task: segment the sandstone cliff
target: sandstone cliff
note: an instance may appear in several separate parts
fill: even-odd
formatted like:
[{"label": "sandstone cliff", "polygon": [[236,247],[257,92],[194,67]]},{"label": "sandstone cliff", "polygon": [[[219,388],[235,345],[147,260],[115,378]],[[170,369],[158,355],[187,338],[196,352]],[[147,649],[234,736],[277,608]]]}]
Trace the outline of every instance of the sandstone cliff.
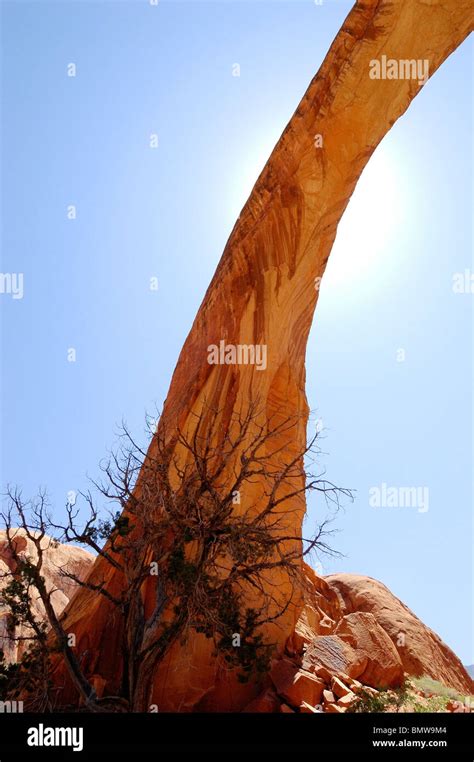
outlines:
[{"label": "sandstone cliff", "polygon": [[[337,35],[323,63],[278,142],[234,228],[175,368],[160,424],[172,430],[177,423],[192,434],[195,414],[201,416],[208,406],[218,411],[220,427],[227,428],[233,411],[248,409],[251,400],[257,399],[262,407],[262,422],[281,413],[298,416],[299,426],[287,441],[281,438],[288,457],[305,445],[307,409],[305,393],[305,349],[318,294],[314,282],[323,275],[340,220],[358,180],[373,151],[423,86],[415,79],[374,79],[368,76],[372,61],[386,55],[395,60],[428,60],[430,77],[472,29],[472,0],[364,0],[356,4]],[[257,689],[239,687],[228,673],[219,669],[212,657],[212,648],[203,636],[195,634],[184,647],[177,643],[155,673],[149,700],[164,710],[190,711],[195,708],[241,709]],[[118,679],[119,623],[113,609],[99,596],[82,589],[67,609],[67,629],[76,633],[79,651],[88,654],[88,673],[100,675],[112,693]],[[234,345],[266,346],[267,358],[265,371],[253,365],[209,364],[208,347],[223,342]],[[296,594],[284,617],[266,633],[278,643],[281,654],[294,629],[304,604],[300,593]],[[348,650],[351,639],[367,627],[370,611],[363,618],[345,621],[344,640]],[[99,560],[93,572],[114,591],[124,582]],[[297,503],[288,513],[288,531],[300,534],[305,506]],[[380,652],[392,642],[381,624],[374,632],[374,644]],[[274,581],[282,597],[293,595],[284,576]],[[368,656],[365,668],[369,677],[377,669]],[[244,495],[242,509],[252,504],[255,494]],[[399,679],[400,665],[393,665],[393,680]],[[333,605],[341,607],[333,587]],[[154,593],[145,586],[144,601]],[[57,680],[65,680],[59,669]]]}]

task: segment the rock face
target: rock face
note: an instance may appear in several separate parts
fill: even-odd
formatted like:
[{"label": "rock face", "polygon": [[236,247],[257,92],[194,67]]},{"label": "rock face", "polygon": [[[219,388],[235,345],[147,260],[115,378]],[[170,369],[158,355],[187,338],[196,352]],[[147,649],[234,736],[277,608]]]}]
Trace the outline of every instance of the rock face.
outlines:
[{"label": "rock face", "polygon": [[393,643],[372,614],[356,612],[343,616],[335,630],[335,635],[341,639],[344,643],[348,643],[365,661],[364,671],[355,676],[366,685],[375,686],[391,687],[400,685],[403,679],[403,668],[401,660]]},{"label": "rock face", "polygon": [[[297,416],[299,423],[280,443],[287,458],[305,447],[308,409],[305,393],[305,349],[318,295],[316,285],[324,272],[340,220],[358,180],[373,151],[423,86],[417,78],[377,79],[370,77],[372,62],[384,55],[396,60],[428,60],[430,77],[470,31],[473,17],[472,0],[405,0],[399,3],[386,0],[364,0],[356,4],[337,35],[323,63],[278,142],[237,221],[178,360],[160,422],[160,431],[172,431],[177,424],[192,435],[196,418],[212,407],[222,430],[228,430],[233,411],[247,411],[251,400],[259,400],[262,424],[278,415]],[[255,696],[256,687],[241,688],[227,671],[218,668],[208,641],[196,633],[184,647],[177,643],[155,672],[149,700],[162,710],[239,710]],[[67,609],[67,627],[75,631],[80,652],[88,654],[88,671],[105,679],[106,691],[114,694],[121,667],[119,660],[120,627],[113,610],[99,595],[81,590]],[[292,599],[278,626],[269,625],[267,635],[282,652],[289,637],[304,637],[304,630],[318,619],[326,635],[331,615],[310,607],[294,632],[303,604],[301,593],[293,591],[288,579],[280,576],[272,582],[282,599]],[[266,364],[209,364],[209,347],[221,343],[265,348]],[[305,507],[303,500],[288,506],[286,532],[300,536]],[[106,581],[111,591],[119,589],[124,582],[98,559],[93,573]],[[245,494],[239,511],[253,505],[255,494]],[[145,584],[143,591],[145,607],[153,595],[153,589]],[[352,646],[337,635],[349,655]],[[340,606],[333,591],[331,606]],[[150,456],[156,452],[156,443],[151,443]],[[59,669],[57,679],[67,684]]]},{"label": "rock face", "polygon": [[[325,678],[342,673],[374,688],[388,688],[400,686],[404,675],[417,677],[427,675],[462,693],[474,694],[474,683],[458,658],[446,644],[381,583],[368,577],[349,574],[337,574],[319,578],[306,566],[308,584],[305,606],[293,634],[287,641],[286,651],[291,657],[301,653],[301,667]],[[311,628],[307,626],[308,615],[315,607],[326,613],[326,620],[313,619]]]},{"label": "rock face", "polygon": [[[474,693],[474,683],[453,652],[382,584],[370,578],[347,574],[319,578],[307,566],[306,602],[294,632],[287,641],[284,655],[273,662],[268,681],[262,688],[262,693],[245,707],[245,711],[266,712],[291,711],[299,712],[318,711],[343,713],[351,709],[360,694],[377,696],[379,690],[400,688],[406,678],[428,675],[467,696]],[[446,711],[468,711],[469,702],[451,701]],[[312,613],[316,609],[326,616],[316,618]]]},{"label": "rock face", "polygon": [[[54,589],[52,596],[52,602],[57,615],[62,612],[76,590],[77,585],[73,581],[61,575],[61,569],[66,570],[81,579],[85,579],[94,562],[94,557],[86,551],[76,546],[60,544],[54,545],[50,538],[45,536],[42,545],[44,550],[42,572],[49,590]],[[0,609],[0,647],[4,652],[7,661],[14,662],[20,657],[24,646],[20,643],[10,638],[7,629],[7,612]],[[5,531],[0,531],[0,587],[11,580],[11,573],[15,571],[16,564],[11,554]],[[34,543],[28,538],[23,530],[15,529],[13,533],[16,552],[21,556],[37,559],[37,553]],[[40,619],[44,619],[44,608],[40,600],[33,601],[33,613]]]},{"label": "rock face", "polygon": [[[462,692],[472,693],[474,684],[461,662],[439,636],[426,626],[397,598],[380,582],[368,577],[349,574],[337,574],[324,577],[329,587],[338,593],[343,618],[336,628],[335,633],[350,643],[346,633],[357,636],[357,621],[368,625],[367,629],[371,632],[376,632],[370,622],[375,623],[378,631],[383,633],[389,639],[391,648],[397,651],[405,673],[415,676],[427,675],[446,684]],[[368,681],[362,676],[361,681],[373,686],[373,681]]]}]

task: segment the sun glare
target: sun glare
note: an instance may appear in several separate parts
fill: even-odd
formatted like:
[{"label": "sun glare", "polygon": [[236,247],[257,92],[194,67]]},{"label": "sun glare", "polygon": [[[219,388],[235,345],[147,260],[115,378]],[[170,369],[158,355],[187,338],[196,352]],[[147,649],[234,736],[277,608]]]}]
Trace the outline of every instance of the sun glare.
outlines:
[{"label": "sun glare", "polygon": [[261,172],[265,166],[271,154],[276,141],[272,136],[267,135],[255,141],[252,148],[245,153],[243,157],[239,155],[238,172],[229,176],[233,177],[229,186],[227,206],[231,217],[237,218],[249,197],[256,182]]},{"label": "sun glare", "polygon": [[360,280],[365,278],[367,282],[374,282],[373,273],[368,272],[383,262],[383,251],[393,237],[400,222],[402,207],[400,201],[399,181],[394,161],[388,152],[379,148],[370,159],[357,185],[352,197],[339,225],[336,239],[329,260],[323,282],[323,288],[342,287],[351,288],[357,281],[357,289],[360,293]]},{"label": "sun glare", "polygon": [[[374,282],[373,272],[376,267],[383,265],[383,252],[392,239],[399,224],[402,210],[400,184],[395,160],[385,148],[379,147],[369,161],[357,185],[353,195],[339,225],[337,235],[324,276],[323,288],[333,290],[336,285],[338,294],[342,288],[349,290],[357,283],[357,290],[360,294],[362,278],[366,280],[367,285]],[[233,181],[229,198],[229,212],[233,219],[238,216],[271,152],[270,141],[262,141],[240,167],[238,182]]]}]

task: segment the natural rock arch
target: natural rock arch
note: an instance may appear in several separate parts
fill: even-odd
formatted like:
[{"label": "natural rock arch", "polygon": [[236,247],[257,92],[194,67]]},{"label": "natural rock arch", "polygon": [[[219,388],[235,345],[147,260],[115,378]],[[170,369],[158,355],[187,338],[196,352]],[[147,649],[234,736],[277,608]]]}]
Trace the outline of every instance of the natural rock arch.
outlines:
[{"label": "natural rock arch", "polygon": [[[335,39],[323,63],[278,142],[237,221],[178,360],[163,411],[162,422],[178,420],[183,429],[205,403],[222,410],[222,426],[226,425],[230,412],[246,406],[251,398],[263,400],[267,417],[284,407],[288,415],[300,416],[296,442],[287,442],[288,448],[304,446],[308,408],[305,395],[305,349],[318,296],[314,281],[323,275],[340,220],[358,180],[373,151],[422,88],[418,79],[372,79],[369,74],[374,59],[429,61],[429,77],[471,32],[474,12],[471,0],[362,0],[352,9]],[[151,701],[164,710],[202,708],[240,709],[248,699],[252,688],[242,690],[217,671],[204,637],[192,635],[184,649],[177,645],[156,673]],[[89,651],[90,672],[101,676],[113,691],[118,669],[118,643],[116,629],[104,598],[82,589],[69,605],[66,623],[67,629],[76,633],[78,652]],[[208,346],[222,340],[231,344],[267,345],[267,366],[264,372],[251,365],[209,365]],[[298,599],[282,620],[276,636],[282,649],[293,629],[300,609]],[[100,560],[95,565],[114,590],[121,583]],[[294,528],[300,533],[304,510],[299,507]]]}]

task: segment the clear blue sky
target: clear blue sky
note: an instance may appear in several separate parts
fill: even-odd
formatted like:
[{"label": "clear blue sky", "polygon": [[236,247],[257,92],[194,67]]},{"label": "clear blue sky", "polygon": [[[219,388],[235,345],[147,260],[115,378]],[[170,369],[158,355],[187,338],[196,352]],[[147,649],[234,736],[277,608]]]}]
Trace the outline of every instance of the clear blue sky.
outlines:
[{"label": "clear blue sky", "polygon": [[[159,2],[30,2],[2,2],[2,272],[24,273],[24,299],[0,295],[2,330],[2,482],[22,485],[27,495],[45,484],[60,509],[69,490],[83,489],[112,444],[122,416],[135,432],[142,432],[145,411],[163,403],[177,357],[233,225],[260,170],[322,60],[352,3],[328,0],[320,7],[311,2]],[[324,282],[306,357],[309,405],[324,422],[327,474],[337,483],[357,489],[356,501],[339,517],[337,544],[345,558],[323,562],[323,572],[349,571],[379,578],[458,653],[465,663],[473,663],[472,591],[472,311],[473,295],[452,293],[452,273],[473,269],[470,218],[472,203],[472,43],[468,41],[445,63],[380,146],[350,205]],[[429,511],[369,507],[369,489],[380,484],[429,487]],[[77,220],[66,219],[69,204],[77,205]],[[149,148],[150,133],[159,135],[159,148]],[[67,348],[76,348],[76,363],[67,362]],[[67,64],[77,65],[77,77],[67,77]],[[148,288],[153,275],[160,281],[157,293]],[[240,63],[240,77],[231,76],[234,63]],[[405,349],[405,362],[396,362],[399,348]]]}]

